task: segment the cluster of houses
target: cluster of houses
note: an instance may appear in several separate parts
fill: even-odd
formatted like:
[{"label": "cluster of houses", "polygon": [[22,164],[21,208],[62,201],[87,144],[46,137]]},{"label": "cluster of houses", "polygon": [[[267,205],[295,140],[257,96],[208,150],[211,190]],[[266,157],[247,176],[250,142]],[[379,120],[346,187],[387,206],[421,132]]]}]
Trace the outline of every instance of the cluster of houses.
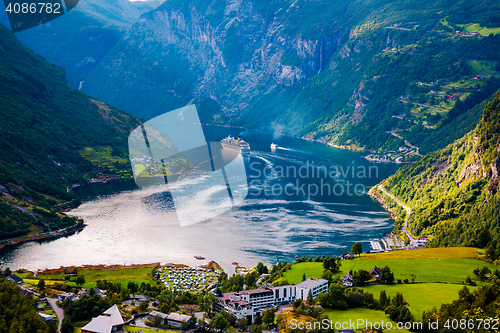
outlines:
[{"label": "cluster of houses", "polygon": [[[355,286],[356,282],[353,277],[351,272],[347,273],[349,274],[343,274],[342,285],[345,287],[350,287]],[[381,270],[379,267],[375,266],[369,272],[370,275],[378,281],[380,278]]]},{"label": "cluster of houses", "polygon": [[165,284],[166,287],[175,291],[184,291],[197,292],[210,285],[216,283],[220,273],[218,270],[214,270],[214,271],[202,268],[183,267],[183,268],[167,266],[162,268],[158,269],[160,281]]},{"label": "cluster of houses", "polygon": [[459,31],[455,31],[455,34],[464,35],[479,35],[479,32],[475,32]]},{"label": "cluster of houses", "polygon": [[290,285],[271,287],[266,284],[257,289],[248,290],[237,292],[222,293],[217,288],[212,291],[216,297],[218,311],[224,310],[235,315],[239,319],[249,317],[253,318],[267,308],[274,307],[284,304],[288,304],[298,299],[307,300],[310,293],[315,300],[319,293],[328,292],[328,281],[324,279],[307,279],[296,285]]}]

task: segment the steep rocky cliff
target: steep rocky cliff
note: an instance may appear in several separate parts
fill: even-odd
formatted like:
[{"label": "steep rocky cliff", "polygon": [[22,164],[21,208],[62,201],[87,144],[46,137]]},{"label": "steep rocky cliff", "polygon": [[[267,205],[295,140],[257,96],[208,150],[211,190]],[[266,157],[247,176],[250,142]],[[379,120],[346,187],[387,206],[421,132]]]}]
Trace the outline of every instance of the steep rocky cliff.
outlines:
[{"label": "steep rocky cliff", "polygon": [[[321,73],[329,64],[331,58],[348,39],[348,33],[340,31],[316,38],[304,38],[297,33],[287,31],[285,17],[273,12],[260,11],[255,1],[231,1],[220,7],[220,1],[212,1],[207,5],[190,2],[182,6],[169,1],[156,10],[141,17],[128,34],[83,84],[83,90],[91,94],[105,96],[108,101],[124,105],[138,113],[150,116],[193,101],[202,105],[206,121],[224,122],[230,119],[234,122],[241,115],[253,110],[252,99],[287,88],[301,85],[305,80]],[[143,98],[123,101],[123,95],[118,92],[134,90],[134,96],[150,97],[155,102],[149,106],[160,110],[142,110]],[[141,54],[139,64],[136,58],[128,57]],[[114,97],[109,91],[117,92]],[[108,87],[102,92],[103,85]]]}]

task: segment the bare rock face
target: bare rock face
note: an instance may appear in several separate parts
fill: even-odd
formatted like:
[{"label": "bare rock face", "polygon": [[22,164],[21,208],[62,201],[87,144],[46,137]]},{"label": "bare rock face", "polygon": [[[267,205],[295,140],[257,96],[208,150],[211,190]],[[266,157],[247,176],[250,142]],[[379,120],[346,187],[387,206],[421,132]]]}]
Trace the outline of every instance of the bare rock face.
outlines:
[{"label": "bare rock face", "polygon": [[[97,70],[115,77],[113,82],[123,82],[120,87],[110,87],[120,95],[133,86],[135,90],[128,93],[147,97],[152,90],[160,91],[172,101],[176,99],[180,104],[209,99],[216,103],[226,118],[237,117],[249,108],[250,100],[277,89],[299,85],[303,80],[321,73],[328,65],[330,57],[349,39],[348,33],[337,32],[317,39],[306,39],[288,30],[279,15],[267,15],[255,9],[255,1],[234,0],[226,3],[223,11],[214,8],[217,2],[207,2],[208,6],[196,5],[190,2],[181,8],[169,6],[168,2],[154,11],[142,16],[115,49],[119,57],[109,57],[102,62]],[[100,91],[92,91],[105,79],[104,75],[89,78],[82,86],[83,91],[100,97]],[[127,63],[126,55],[142,54],[139,67],[136,62]],[[106,100],[124,108],[123,99]],[[158,102],[159,109],[168,103]],[[178,61],[178,73],[173,69]],[[212,121],[218,122],[214,114]],[[162,100],[157,96],[150,97]]]},{"label": "bare rock face", "polygon": [[492,161],[491,166],[491,178],[490,189],[494,195],[498,188],[500,169],[500,160],[496,159],[497,160]]}]

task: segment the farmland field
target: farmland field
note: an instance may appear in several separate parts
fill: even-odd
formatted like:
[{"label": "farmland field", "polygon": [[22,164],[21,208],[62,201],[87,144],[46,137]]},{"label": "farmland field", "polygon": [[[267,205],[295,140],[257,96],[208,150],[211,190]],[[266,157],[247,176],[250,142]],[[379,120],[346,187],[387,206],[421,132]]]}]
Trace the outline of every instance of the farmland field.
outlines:
[{"label": "farmland field", "polygon": [[[382,311],[378,310],[363,308],[352,308],[354,309],[343,310],[325,309],[324,313],[328,315],[329,319],[334,323],[346,323],[355,322],[358,320],[363,320],[365,324],[367,322],[372,323],[380,323],[383,321],[384,323],[391,322],[395,328],[397,324],[390,320],[389,316]],[[394,329],[389,332],[410,332],[404,329],[398,330]],[[357,326],[357,328],[361,329],[365,328],[365,325]]]},{"label": "farmland field", "polygon": [[[416,283],[414,284],[375,285],[363,287],[363,289],[373,294],[377,298],[379,297],[380,291],[385,290],[388,296],[392,297],[396,295],[397,292],[402,293],[404,298],[408,303],[408,307],[416,320],[421,320],[423,311],[430,311],[434,307],[439,308],[441,304],[450,303],[458,298],[458,292],[465,286],[454,284],[428,283]],[[469,290],[478,287],[472,287],[468,286]]]},{"label": "farmland field", "polygon": [[[96,282],[99,280],[106,280],[112,282],[118,282],[127,287],[128,282],[134,282],[138,284],[152,282],[148,278],[148,274],[156,265],[152,265],[147,267],[127,267],[99,268],[95,267],[89,268],[78,268],[78,274],[85,276],[85,282],[82,286],[86,288],[96,287]],[[44,279],[48,285],[56,282],[65,283],[71,286],[76,286],[75,282],[64,281],[65,274],[61,271],[55,271],[47,273],[39,273],[36,275],[36,279],[32,278],[28,278],[27,282],[34,284],[38,283],[38,279]]]},{"label": "farmland field", "polygon": [[[364,255],[360,258],[342,261],[341,271],[337,275],[346,273],[351,270],[356,271],[360,269],[369,270],[375,266],[380,267],[389,266],[394,274],[396,280],[410,279],[413,273],[416,277],[415,282],[450,283],[461,283],[465,280],[467,276],[472,276],[475,268],[487,266],[493,271],[499,267],[479,260],[475,248],[439,248],[437,249],[428,249],[404,251],[397,251],[384,253]],[[312,263],[301,263],[293,265],[292,269],[284,273],[283,278],[290,283],[299,283],[302,279],[302,275],[305,273],[307,278],[318,278],[322,276],[322,263],[310,262]]]}]

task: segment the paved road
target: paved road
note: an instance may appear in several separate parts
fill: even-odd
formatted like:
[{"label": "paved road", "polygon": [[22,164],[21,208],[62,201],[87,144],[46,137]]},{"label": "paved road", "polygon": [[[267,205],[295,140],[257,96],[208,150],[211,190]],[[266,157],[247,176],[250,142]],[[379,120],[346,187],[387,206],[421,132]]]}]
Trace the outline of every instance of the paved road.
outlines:
[{"label": "paved road", "polygon": [[61,325],[64,318],[64,313],[63,309],[58,306],[56,302],[57,302],[57,299],[47,298],[47,299],[49,303],[55,311],[59,320],[59,324],[57,332],[60,333],[61,331]]},{"label": "paved road", "polygon": [[378,188],[384,193],[390,197],[398,204],[406,210],[407,214],[402,230],[406,234],[409,239],[410,243],[410,247],[415,248],[419,247],[418,246],[416,240],[412,237],[410,235],[407,230],[407,224],[409,217],[411,213],[411,209],[402,203],[395,197],[384,189],[382,185],[379,185]]}]

